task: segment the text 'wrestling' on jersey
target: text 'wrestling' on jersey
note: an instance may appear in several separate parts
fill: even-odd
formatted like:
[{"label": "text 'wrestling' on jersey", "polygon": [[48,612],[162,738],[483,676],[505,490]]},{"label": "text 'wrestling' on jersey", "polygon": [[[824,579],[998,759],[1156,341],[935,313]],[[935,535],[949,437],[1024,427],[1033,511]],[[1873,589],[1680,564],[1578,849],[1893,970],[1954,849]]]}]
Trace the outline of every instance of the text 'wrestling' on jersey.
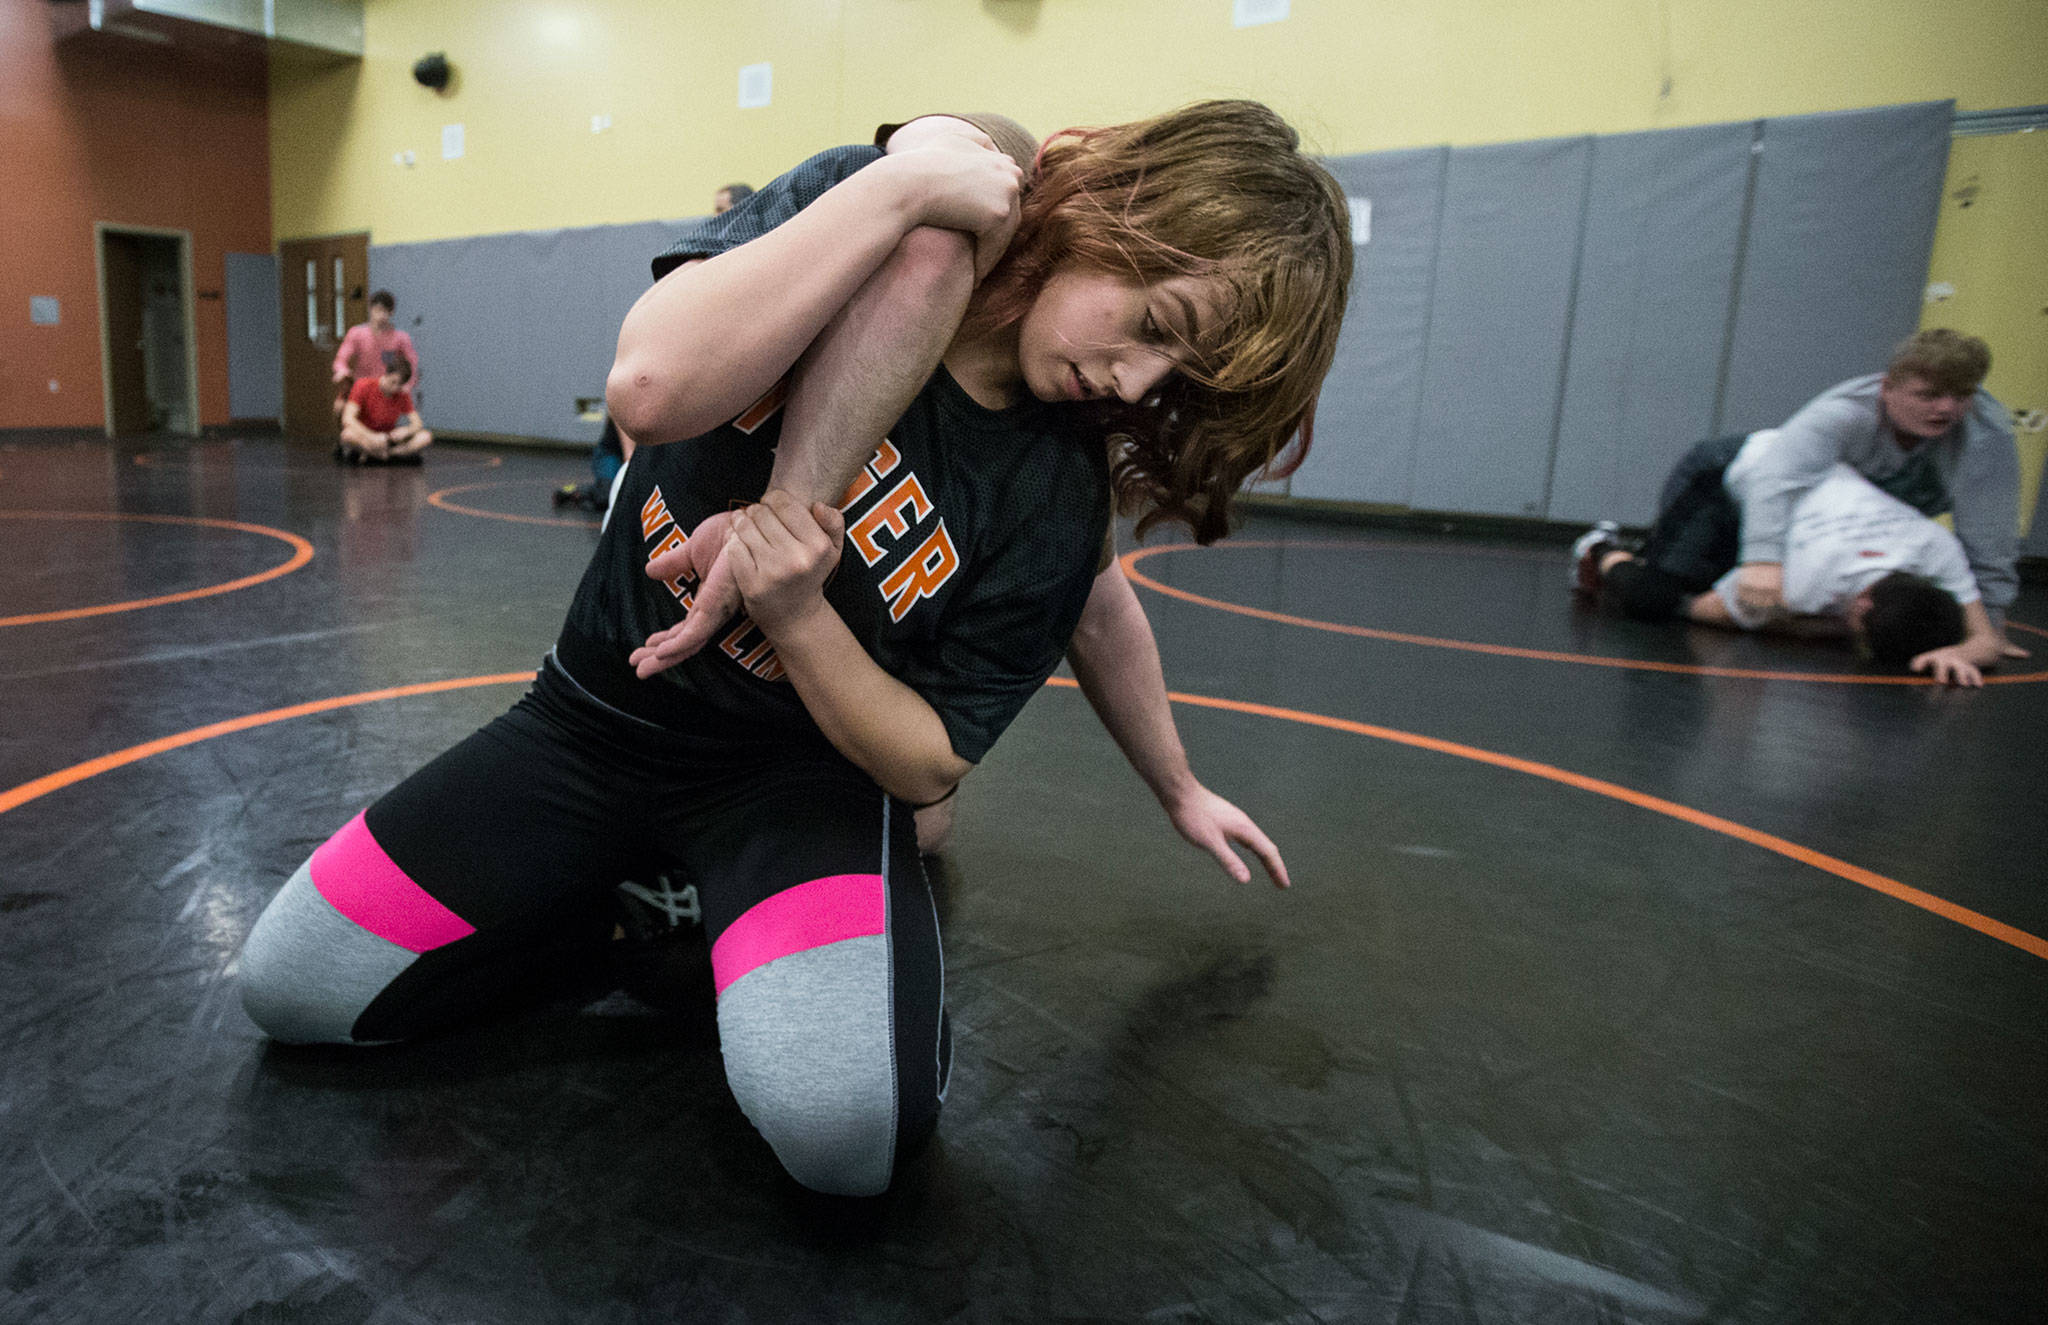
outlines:
[{"label": "text 'wrestling' on jersey", "polygon": [[[916,474],[903,465],[900,451],[885,439],[837,504],[847,518],[845,542],[870,568],[890,561],[877,586],[892,622],[901,622],[917,604],[935,595],[958,571],[961,561],[944,521]],[[720,642],[719,650],[739,665],[767,682],[784,680],[784,671],[764,634],[743,614]],[[689,537],[673,519],[658,481],[640,509],[645,561],[685,547]],[[780,382],[736,420],[734,426],[750,434],[782,407],[786,386]],[[662,581],[686,614],[692,609],[697,577],[688,572]]]}]

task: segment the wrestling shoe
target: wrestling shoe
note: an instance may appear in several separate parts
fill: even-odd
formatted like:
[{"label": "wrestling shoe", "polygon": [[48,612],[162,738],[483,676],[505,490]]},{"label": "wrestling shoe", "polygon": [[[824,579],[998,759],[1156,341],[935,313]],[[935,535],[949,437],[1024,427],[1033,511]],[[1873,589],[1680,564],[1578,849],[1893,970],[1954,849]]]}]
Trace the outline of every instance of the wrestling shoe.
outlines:
[{"label": "wrestling shoe", "polygon": [[643,940],[665,937],[684,927],[701,928],[702,912],[695,886],[688,883],[678,889],[668,875],[657,875],[653,886],[627,881],[616,887],[621,914],[620,924],[626,937]]},{"label": "wrestling shoe", "polygon": [[615,890],[618,931],[608,950],[612,982],[642,1003],[664,1011],[680,1011],[708,1002],[713,989],[709,950],[702,925],[702,911],[694,884],[677,885],[666,875],[656,875],[652,886],[630,881],[618,885]]},{"label": "wrestling shoe", "polygon": [[1601,585],[1600,560],[1604,554],[1619,545],[1619,526],[1613,521],[1600,521],[1579,538],[1572,547],[1572,563],[1568,573],[1568,582],[1575,593],[1587,596],[1597,595]]}]

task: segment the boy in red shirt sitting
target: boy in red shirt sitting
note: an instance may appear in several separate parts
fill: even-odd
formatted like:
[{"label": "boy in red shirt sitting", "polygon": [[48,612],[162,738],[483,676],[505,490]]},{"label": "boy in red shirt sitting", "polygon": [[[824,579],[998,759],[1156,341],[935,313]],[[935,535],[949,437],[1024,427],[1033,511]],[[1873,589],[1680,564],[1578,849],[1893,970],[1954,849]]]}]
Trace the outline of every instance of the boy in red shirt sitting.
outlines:
[{"label": "boy in red shirt sitting", "polygon": [[401,354],[386,354],[382,376],[358,378],[350,392],[343,412],[341,438],[335,453],[337,463],[420,463],[419,454],[432,443],[432,435],[423,425],[407,385],[412,375],[411,364]]}]

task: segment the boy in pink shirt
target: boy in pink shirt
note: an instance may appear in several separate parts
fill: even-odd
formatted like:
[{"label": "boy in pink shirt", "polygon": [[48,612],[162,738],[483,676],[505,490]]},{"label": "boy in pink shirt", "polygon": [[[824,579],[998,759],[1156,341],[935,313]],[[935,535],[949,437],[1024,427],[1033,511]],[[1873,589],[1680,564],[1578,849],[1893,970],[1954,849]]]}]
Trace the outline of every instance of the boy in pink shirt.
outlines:
[{"label": "boy in pink shirt", "polygon": [[416,389],[419,379],[419,366],[416,351],[409,334],[391,324],[396,298],[386,289],[372,294],[369,304],[369,321],[350,328],[340,343],[333,364],[333,380],[337,388],[333,409],[339,419],[353,385],[357,380],[380,377],[385,370],[386,356],[393,353],[401,355],[409,365],[412,384]]}]

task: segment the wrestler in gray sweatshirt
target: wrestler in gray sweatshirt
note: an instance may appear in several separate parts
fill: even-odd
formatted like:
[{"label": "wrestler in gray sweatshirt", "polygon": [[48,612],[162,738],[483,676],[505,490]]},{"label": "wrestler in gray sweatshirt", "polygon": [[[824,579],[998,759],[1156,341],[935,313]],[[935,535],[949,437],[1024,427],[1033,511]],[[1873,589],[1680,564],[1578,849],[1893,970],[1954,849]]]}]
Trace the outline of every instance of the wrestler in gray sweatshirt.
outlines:
[{"label": "wrestler in gray sweatshirt", "polygon": [[1792,506],[1839,461],[1847,463],[1891,495],[1930,516],[1950,512],[1988,613],[2001,628],[2005,610],[2016,596],[2018,461],[2009,412],[1987,392],[1978,391],[1969,410],[1947,432],[1904,449],[1886,420],[1879,396],[1882,373],[1844,381],[1813,399],[1786,422],[1752,484],[1742,512],[1741,561],[1782,563]]}]

